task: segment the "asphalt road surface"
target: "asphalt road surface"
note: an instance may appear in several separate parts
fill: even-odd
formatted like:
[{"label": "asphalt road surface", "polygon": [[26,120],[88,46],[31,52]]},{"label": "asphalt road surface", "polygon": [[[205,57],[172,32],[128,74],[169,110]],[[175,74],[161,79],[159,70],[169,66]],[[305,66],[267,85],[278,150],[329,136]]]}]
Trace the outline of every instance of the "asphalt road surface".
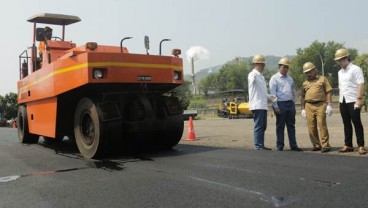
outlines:
[{"label": "asphalt road surface", "polygon": [[[217,207],[368,207],[368,166],[367,157],[352,157],[334,154],[311,154],[307,152],[278,151],[260,151],[244,148],[215,147],[200,145],[194,142],[183,142],[167,152],[154,150],[136,151],[113,156],[102,160],[90,160],[82,158],[73,142],[67,140],[58,145],[45,143],[41,138],[38,144],[26,145],[18,143],[15,128],[0,128],[0,207],[156,207],[160,208]],[[211,126],[210,120],[205,124]],[[206,136],[202,135],[202,142]]]}]

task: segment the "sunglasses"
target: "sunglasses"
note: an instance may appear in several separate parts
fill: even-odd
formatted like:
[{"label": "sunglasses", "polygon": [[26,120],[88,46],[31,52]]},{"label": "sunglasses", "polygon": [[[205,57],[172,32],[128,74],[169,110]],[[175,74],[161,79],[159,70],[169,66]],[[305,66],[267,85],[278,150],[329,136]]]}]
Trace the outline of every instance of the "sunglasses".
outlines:
[{"label": "sunglasses", "polygon": [[343,58],[342,58],[338,60],[335,61],[339,63],[340,62],[341,62],[347,58],[345,57]]}]

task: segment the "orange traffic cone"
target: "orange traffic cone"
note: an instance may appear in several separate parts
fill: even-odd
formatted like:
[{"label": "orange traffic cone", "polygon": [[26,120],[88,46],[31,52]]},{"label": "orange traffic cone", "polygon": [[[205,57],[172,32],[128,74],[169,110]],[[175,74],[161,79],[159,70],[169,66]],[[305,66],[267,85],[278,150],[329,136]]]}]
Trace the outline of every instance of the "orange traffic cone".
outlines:
[{"label": "orange traffic cone", "polygon": [[184,140],[189,141],[193,141],[197,140],[195,134],[193,122],[192,116],[190,116],[189,119],[188,131],[187,138]]}]

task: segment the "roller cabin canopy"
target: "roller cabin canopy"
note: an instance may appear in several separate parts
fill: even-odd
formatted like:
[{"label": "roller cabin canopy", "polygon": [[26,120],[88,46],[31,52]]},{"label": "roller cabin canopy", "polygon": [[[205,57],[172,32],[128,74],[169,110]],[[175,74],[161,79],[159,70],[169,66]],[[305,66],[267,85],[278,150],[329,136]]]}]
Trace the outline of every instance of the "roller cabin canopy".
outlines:
[{"label": "roller cabin canopy", "polygon": [[37,23],[49,24],[56,25],[61,25],[63,26],[68,25],[81,21],[81,20],[79,17],[71,15],[56,14],[48,13],[40,13],[31,17],[27,20],[28,22]]},{"label": "roller cabin canopy", "polygon": [[34,29],[33,42],[34,44],[37,38],[37,41],[42,41],[44,40],[40,37],[43,37],[43,33],[44,29],[39,28],[35,28],[37,27],[37,23],[44,24],[54,25],[58,25],[62,26],[62,35],[61,40],[64,41],[65,35],[65,26],[68,25],[78,22],[82,21],[79,17],[71,15],[58,14],[48,13],[40,13],[31,17],[26,21],[31,22],[34,24]]}]

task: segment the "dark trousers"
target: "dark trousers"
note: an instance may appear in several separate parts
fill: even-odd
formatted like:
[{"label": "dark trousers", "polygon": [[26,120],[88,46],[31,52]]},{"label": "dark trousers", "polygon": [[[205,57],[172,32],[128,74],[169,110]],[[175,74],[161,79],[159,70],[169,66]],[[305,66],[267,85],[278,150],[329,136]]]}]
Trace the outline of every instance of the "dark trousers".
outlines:
[{"label": "dark trousers", "polygon": [[298,146],[296,141],[295,130],[295,117],[296,113],[295,106],[294,102],[290,101],[281,101],[277,103],[280,110],[280,114],[276,114],[276,134],[277,138],[276,145],[277,149],[283,149],[284,147],[284,136],[285,126],[286,124],[289,141],[289,144],[291,149],[299,147]]},{"label": "dark trousers", "polygon": [[353,147],[352,140],[353,132],[352,123],[353,123],[357,140],[357,143],[359,147],[364,147],[364,131],[363,126],[361,120],[360,113],[361,109],[354,109],[354,102],[348,103],[345,102],[345,99],[343,99],[343,102],[339,104],[340,111],[344,126],[345,141],[345,145],[351,147]]}]

